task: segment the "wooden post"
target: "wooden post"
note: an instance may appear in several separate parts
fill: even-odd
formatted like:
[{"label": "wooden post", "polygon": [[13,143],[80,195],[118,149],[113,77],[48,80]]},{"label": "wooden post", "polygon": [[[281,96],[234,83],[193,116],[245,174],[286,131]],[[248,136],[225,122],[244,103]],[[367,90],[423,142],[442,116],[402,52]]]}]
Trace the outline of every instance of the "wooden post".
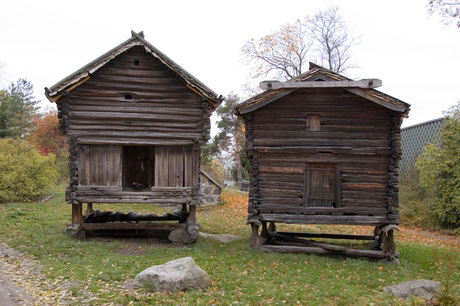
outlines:
[{"label": "wooden post", "polygon": [[189,215],[187,219],[187,225],[194,224],[196,224],[196,205],[190,205],[189,208]]},{"label": "wooden post", "polygon": [[72,226],[81,225],[83,222],[82,208],[82,204],[81,203],[79,204],[72,204]]},{"label": "wooden post", "polygon": [[258,231],[260,224],[259,224],[256,222],[250,222],[252,230],[252,232],[249,243],[251,248],[256,248],[260,247],[260,238],[258,232]]},{"label": "wooden post", "polygon": [[260,237],[265,238],[269,238],[269,233],[267,229],[267,224],[266,222],[262,222],[262,228],[261,232]]},{"label": "wooden post", "polygon": [[93,211],[93,203],[87,203],[87,209],[85,213],[86,216],[92,213]]},{"label": "wooden post", "polygon": [[384,243],[382,247],[382,251],[389,254],[395,254],[396,250],[396,246],[394,240],[393,229],[392,229],[388,231],[387,236]]},{"label": "wooden post", "polygon": [[261,244],[260,236],[259,235],[258,230],[262,223],[260,220],[256,219],[249,219],[247,222],[248,226],[250,223],[252,231],[252,232],[249,243],[252,248],[258,248]]},{"label": "wooden post", "polygon": [[275,222],[270,222],[269,224],[268,231],[271,232],[276,232],[276,226]]}]

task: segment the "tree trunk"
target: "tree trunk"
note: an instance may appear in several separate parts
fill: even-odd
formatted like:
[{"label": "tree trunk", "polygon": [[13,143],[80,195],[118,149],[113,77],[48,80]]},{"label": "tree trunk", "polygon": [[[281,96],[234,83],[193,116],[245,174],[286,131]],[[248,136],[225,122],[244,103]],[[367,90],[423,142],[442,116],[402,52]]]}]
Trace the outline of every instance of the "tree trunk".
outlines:
[{"label": "tree trunk", "polygon": [[240,156],[239,152],[236,152],[235,161],[237,169],[237,174],[238,188],[241,189],[242,179],[242,172],[241,165]]}]

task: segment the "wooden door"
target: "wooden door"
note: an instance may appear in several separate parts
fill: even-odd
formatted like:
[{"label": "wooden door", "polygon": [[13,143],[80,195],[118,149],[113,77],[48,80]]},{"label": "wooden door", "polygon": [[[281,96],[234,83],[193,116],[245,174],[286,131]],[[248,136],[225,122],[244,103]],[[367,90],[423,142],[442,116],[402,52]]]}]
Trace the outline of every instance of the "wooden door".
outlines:
[{"label": "wooden door", "polygon": [[144,190],[152,187],[153,183],[154,173],[153,167],[154,167],[154,146],[125,146],[123,149],[123,185],[125,190],[135,189],[136,190]]},{"label": "wooden door", "polygon": [[305,176],[305,190],[304,205],[311,207],[340,207],[340,170],[337,164],[317,164],[307,164]]}]

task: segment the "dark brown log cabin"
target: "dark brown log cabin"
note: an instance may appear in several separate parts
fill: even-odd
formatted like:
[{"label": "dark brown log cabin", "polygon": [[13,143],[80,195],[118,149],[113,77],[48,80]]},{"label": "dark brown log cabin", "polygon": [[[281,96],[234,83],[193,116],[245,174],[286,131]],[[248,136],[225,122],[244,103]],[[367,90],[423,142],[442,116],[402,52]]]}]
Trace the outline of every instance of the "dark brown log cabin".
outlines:
[{"label": "dark brown log cabin", "polygon": [[194,237],[183,238],[189,242],[196,239],[195,214],[196,206],[202,204],[199,188],[199,167],[200,147],[210,136],[210,116],[221,101],[220,97],[144,39],[143,33],[132,33],[132,37],[53,86],[45,89],[47,98],[58,105],[59,131],[67,136],[70,147],[70,184],[66,192],[66,199],[72,206],[72,224],[69,232],[74,233],[82,229],[131,228],[136,224],[106,223],[97,225],[84,223],[81,204],[88,203],[87,214],[92,213],[92,203],[125,203],[182,204],[188,222],[178,230],[187,229]]},{"label": "dark brown log cabin", "polygon": [[[380,80],[369,80],[353,81],[324,68],[311,64],[309,71],[286,82],[262,82],[261,87],[268,90],[240,104],[236,112],[244,119],[246,128],[247,153],[250,160],[250,181],[248,219],[254,228],[250,243],[254,247],[259,247],[261,243],[258,228],[262,226],[261,238],[282,238],[308,244],[308,242],[300,241],[291,233],[277,233],[275,223],[304,224],[370,225],[376,227],[376,236],[387,235],[399,223],[398,202],[398,163],[401,155],[400,140],[400,128],[402,119],[408,115],[409,105],[399,100],[373,89],[381,84]],[[325,250],[311,246],[305,250],[320,253]],[[297,237],[309,237],[304,232]],[[335,236],[325,235],[334,238],[353,238]],[[377,256],[388,256],[377,252]],[[297,249],[287,248],[292,251]]]}]

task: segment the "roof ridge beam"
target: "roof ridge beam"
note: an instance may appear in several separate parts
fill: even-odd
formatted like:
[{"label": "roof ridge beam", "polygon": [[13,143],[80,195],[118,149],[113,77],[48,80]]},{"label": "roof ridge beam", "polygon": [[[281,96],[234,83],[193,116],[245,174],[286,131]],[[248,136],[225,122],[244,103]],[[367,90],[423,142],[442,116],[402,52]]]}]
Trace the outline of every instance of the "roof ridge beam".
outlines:
[{"label": "roof ridge beam", "polygon": [[363,79],[355,81],[350,80],[338,81],[303,81],[295,82],[289,81],[285,82],[275,81],[264,81],[259,84],[259,87],[264,90],[272,90],[288,88],[296,88],[294,89],[303,88],[356,88],[371,89],[383,86],[382,85],[382,80],[373,78],[371,79]]}]

